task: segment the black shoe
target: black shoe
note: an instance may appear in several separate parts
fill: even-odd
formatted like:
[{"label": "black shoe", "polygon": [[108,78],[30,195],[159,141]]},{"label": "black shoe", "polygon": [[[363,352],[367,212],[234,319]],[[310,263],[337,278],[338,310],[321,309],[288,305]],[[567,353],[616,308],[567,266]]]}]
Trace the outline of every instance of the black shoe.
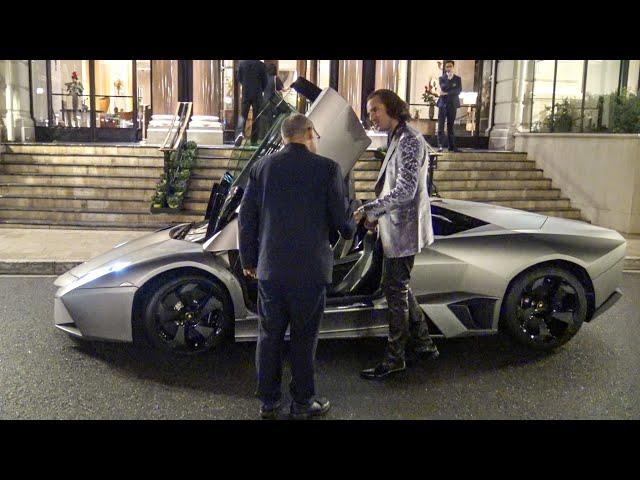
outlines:
[{"label": "black shoe", "polygon": [[326,414],[330,408],[330,403],[327,399],[321,398],[317,398],[306,404],[300,404],[294,401],[291,403],[290,410],[290,417],[295,420],[301,420],[308,419],[312,417],[319,416]]},{"label": "black shoe", "polygon": [[398,372],[406,370],[406,365],[405,361],[396,363],[382,362],[375,367],[367,369],[361,371],[360,376],[364,379],[381,379]]},{"label": "black shoe", "polygon": [[430,345],[421,347],[414,348],[413,350],[419,359],[427,359],[434,360],[438,358],[440,354],[435,344]]},{"label": "black shoe", "polygon": [[281,402],[277,402],[273,404],[269,404],[263,403],[260,408],[260,415],[262,419],[273,419],[277,418],[277,416],[281,407]]}]

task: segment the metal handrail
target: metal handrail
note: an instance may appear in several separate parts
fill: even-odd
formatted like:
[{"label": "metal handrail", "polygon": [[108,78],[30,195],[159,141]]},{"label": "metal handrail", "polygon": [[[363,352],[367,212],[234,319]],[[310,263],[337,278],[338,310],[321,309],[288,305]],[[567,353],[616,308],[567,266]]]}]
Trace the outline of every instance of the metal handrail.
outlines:
[{"label": "metal handrail", "polygon": [[178,102],[175,113],[171,121],[171,124],[164,141],[159,151],[170,152],[177,151],[182,142],[191,113],[193,102]]}]

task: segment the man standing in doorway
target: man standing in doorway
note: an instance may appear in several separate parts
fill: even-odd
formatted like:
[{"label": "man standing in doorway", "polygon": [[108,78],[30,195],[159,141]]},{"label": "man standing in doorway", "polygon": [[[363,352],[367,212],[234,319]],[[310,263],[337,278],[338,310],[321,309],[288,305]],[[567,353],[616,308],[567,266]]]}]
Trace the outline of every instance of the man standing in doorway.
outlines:
[{"label": "man standing in doorway", "polygon": [[354,214],[357,223],[366,215],[366,227],[372,229],[377,227],[384,254],[383,263],[382,286],[388,305],[389,332],[386,353],[383,360],[376,366],[362,371],[361,376],[366,379],[381,379],[406,368],[405,350],[410,341],[416,354],[436,359],[439,353],[429,334],[425,316],[409,286],[415,255],[434,241],[427,187],[428,166],[426,142],[421,134],[406,123],[410,117],[408,105],[391,90],[381,89],[373,92],[367,99],[367,110],[375,129],[388,132],[388,149],[375,185],[377,199],[362,206]]},{"label": "man standing in doorway", "polygon": [[241,203],[239,219],[240,258],[245,276],[258,279],[259,337],[256,352],[258,385],[257,394],[261,401],[261,418],[275,418],[281,405],[282,355],[286,330],[290,326],[291,381],[290,392],[293,400],[289,409],[293,419],[302,419],[325,414],[331,405],[327,399],[315,398],[314,363],[319,325],[324,312],[326,287],[332,281],[333,255],[329,240],[330,233],[338,230],[345,240],[352,238],[356,227],[345,205],[343,179],[340,167],[336,162],[315,153],[317,134],[311,121],[303,114],[293,114],[282,123],[281,132],[285,145],[279,152],[264,157],[251,167],[248,184]]},{"label": "man standing in doorway", "polygon": [[258,116],[261,110],[263,101],[263,92],[267,85],[267,74],[265,64],[259,60],[243,60],[239,62],[237,74],[237,80],[242,87],[242,99],[240,116],[236,130],[236,138],[243,133],[245,124],[249,113],[250,107],[253,111],[253,118],[250,137],[252,145],[258,142],[259,130],[258,125],[259,121]]},{"label": "man standing in doorway", "polygon": [[439,79],[439,83],[441,92],[437,101],[438,113],[438,145],[441,152],[443,150],[445,121],[446,119],[448,140],[448,148],[450,152],[458,151],[455,145],[455,137],[454,126],[457,110],[460,106],[459,94],[461,93],[461,78],[453,72],[455,64],[454,60],[445,60],[445,73]]}]

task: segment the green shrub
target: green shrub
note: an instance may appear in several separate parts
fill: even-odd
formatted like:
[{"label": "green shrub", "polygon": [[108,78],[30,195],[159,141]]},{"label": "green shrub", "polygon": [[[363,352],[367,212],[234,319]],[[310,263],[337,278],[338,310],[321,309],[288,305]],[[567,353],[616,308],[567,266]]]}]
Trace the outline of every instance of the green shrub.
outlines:
[{"label": "green shrub", "polygon": [[555,113],[551,115],[551,107],[545,107],[546,115],[542,122],[543,126],[547,131],[551,131],[553,125],[553,132],[571,132],[574,122],[571,112],[572,112],[572,107],[568,98],[564,98],[561,103],[556,103]]},{"label": "green shrub", "polygon": [[188,181],[190,177],[192,168],[196,158],[197,144],[190,140],[183,145],[179,156],[173,151],[165,160],[164,171],[161,176],[154,195],[151,200],[153,208],[164,208],[181,209],[185,194],[188,188]]},{"label": "green shrub", "polygon": [[616,96],[613,105],[613,114],[612,131],[615,133],[640,133],[640,96],[623,91],[620,96]]}]

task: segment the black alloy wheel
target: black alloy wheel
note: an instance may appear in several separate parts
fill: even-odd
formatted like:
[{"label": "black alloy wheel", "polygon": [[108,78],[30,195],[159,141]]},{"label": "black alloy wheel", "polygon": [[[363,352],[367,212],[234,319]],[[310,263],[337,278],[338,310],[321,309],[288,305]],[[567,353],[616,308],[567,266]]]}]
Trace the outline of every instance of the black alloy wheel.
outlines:
[{"label": "black alloy wheel", "polygon": [[230,335],[231,326],[231,305],[225,291],[215,282],[203,275],[189,275],[171,280],[157,288],[147,304],[144,314],[143,325],[147,336],[152,345],[169,352],[183,354],[199,354],[214,348]]},{"label": "black alloy wheel", "polygon": [[502,320],[502,324],[511,336],[520,343],[535,350],[551,350],[564,344],[575,335],[586,318],[587,310],[587,301],[585,288],[573,273],[558,267],[543,267],[530,272],[515,280],[505,298]]}]

